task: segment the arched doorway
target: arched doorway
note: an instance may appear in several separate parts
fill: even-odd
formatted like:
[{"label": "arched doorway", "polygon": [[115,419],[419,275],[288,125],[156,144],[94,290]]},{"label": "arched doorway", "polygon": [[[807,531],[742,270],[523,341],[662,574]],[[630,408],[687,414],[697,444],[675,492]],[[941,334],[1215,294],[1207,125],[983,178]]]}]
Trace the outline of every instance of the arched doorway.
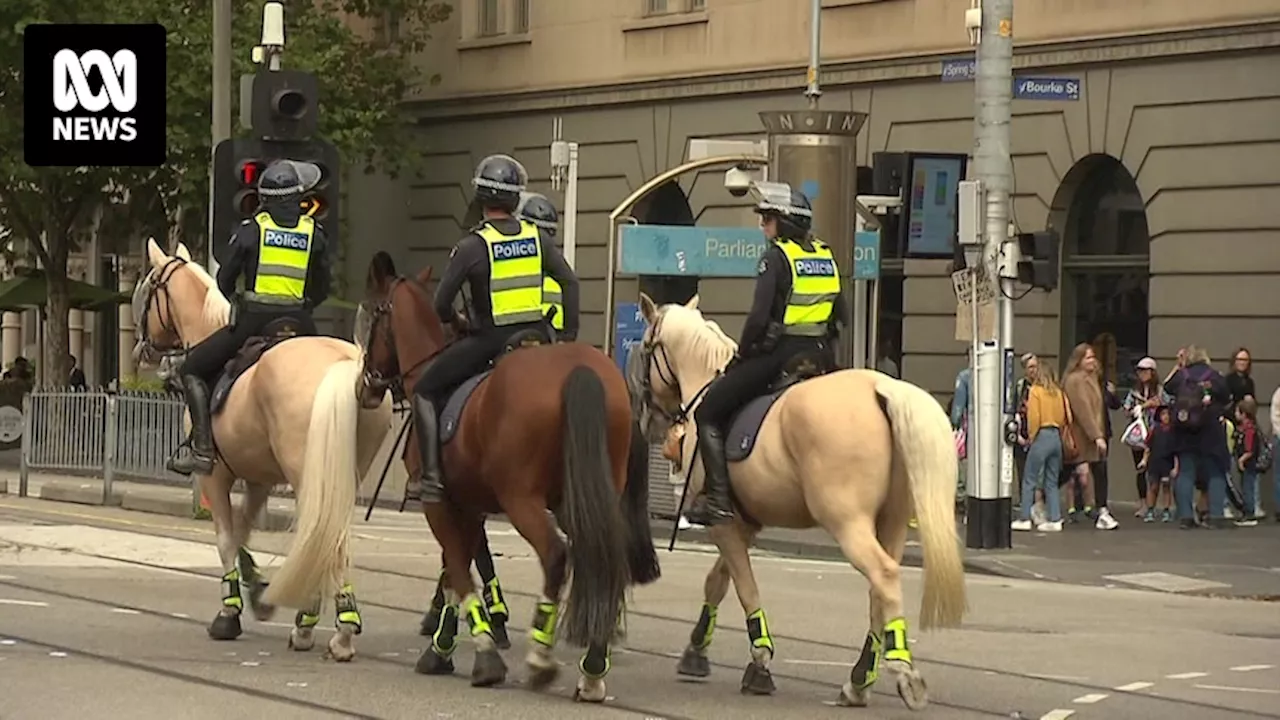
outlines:
[{"label": "arched doorway", "polygon": [[1109,333],[1114,339],[1114,351],[1103,348],[1103,359],[1108,379],[1124,387],[1131,381],[1134,363],[1148,353],[1150,241],[1144,200],[1133,176],[1118,159],[1104,154],[1093,154],[1079,160],[1067,174],[1054,197],[1048,220],[1049,227],[1058,231],[1063,241],[1060,329],[1062,364],[1076,343],[1097,341]]},{"label": "arched doorway", "polygon": [[[697,223],[684,191],[674,179],[661,185],[635,205],[632,216],[642,224],[681,226],[692,226]],[[685,303],[698,293],[698,278],[683,276],[639,276],[639,289],[658,303]]]}]

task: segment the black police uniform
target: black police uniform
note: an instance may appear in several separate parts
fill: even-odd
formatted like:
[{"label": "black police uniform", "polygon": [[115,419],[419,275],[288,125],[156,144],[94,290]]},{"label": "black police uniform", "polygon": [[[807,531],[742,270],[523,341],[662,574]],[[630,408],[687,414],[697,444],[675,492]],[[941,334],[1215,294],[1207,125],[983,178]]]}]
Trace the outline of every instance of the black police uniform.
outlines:
[{"label": "black police uniform", "polygon": [[[480,163],[474,181],[477,200],[490,218],[458,242],[436,292],[433,308],[439,316],[449,321],[454,319],[453,303],[465,283],[470,289],[470,332],[449,346],[431,361],[414,388],[414,413],[417,437],[422,460],[422,501],[430,503],[443,501],[439,461],[439,435],[437,410],[446,399],[445,394],[484,369],[501,351],[510,338],[520,332],[535,329],[549,335],[545,321],[499,326],[494,323],[491,302],[489,246],[476,232],[487,225],[505,236],[518,236],[522,230],[520,221],[510,216],[517,208],[527,175],[518,162],[506,156],[491,156]],[[552,241],[540,229],[539,238],[543,272],[561,284],[566,318],[562,340],[576,339],[579,325],[579,285],[576,276]]]},{"label": "black police uniform", "polygon": [[[771,383],[778,379],[787,363],[798,355],[809,354],[826,360],[824,371],[834,370],[836,366],[831,340],[838,334],[834,324],[847,325],[847,311],[843,297],[836,297],[827,337],[786,335],[781,332],[792,285],[792,277],[788,258],[778,244],[789,239],[780,238],[771,243],[760,261],[752,306],[743,328],[738,356],[708,389],[694,413],[698,431],[699,450],[706,473],[704,493],[685,516],[697,524],[720,524],[732,517],[724,436],[730,419],[744,404],[766,392]],[[772,209],[756,210],[760,214],[779,218],[779,231],[802,239],[792,240],[811,252],[813,243],[808,234],[812,216],[793,216]],[[811,212],[807,199],[800,192],[792,191],[791,206]]]},{"label": "black police uniform", "polygon": [[[539,193],[528,193],[523,196],[516,214],[519,219],[532,223],[541,230],[543,239],[555,242],[559,223],[559,214],[549,199]],[[543,310],[544,316],[549,314],[555,342],[569,342],[570,338],[565,337],[564,312],[561,287],[548,275],[544,278],[543,291]]]},{"label": "black police uniform", "polygon": [[[231,324],[216,331],[206,339],[188,350],[181,369],[183,389],[192,420],[191,453],[174,458],[169,465],[171,470],[184,474],[211,472],[214,454],[208,392],[224,367],[252,337],[261,335],[266,326],[277,319],[290,318],[298,323],[302,334],[313,335],[317,332],[312,316],[313,309],[329,297],[331,281],[326,235],[319,223],[315,226],[308,263],[304,302],[296,305],[266,304],[249,301],[237,291],[237,280],[243,278],[245,288],[253,288],[257,277],[260,246],[260,228],[256,220],[246,220],[234,232],[225,258],[218,271],[217,286],[224,296],[231,298],[235,309]],[[297,227],[301,218],[300,204],[305,189],[296,169],[288,162],[276,162],[266,169],[260,182],[262,208],[276,225],[285,228]]]}]

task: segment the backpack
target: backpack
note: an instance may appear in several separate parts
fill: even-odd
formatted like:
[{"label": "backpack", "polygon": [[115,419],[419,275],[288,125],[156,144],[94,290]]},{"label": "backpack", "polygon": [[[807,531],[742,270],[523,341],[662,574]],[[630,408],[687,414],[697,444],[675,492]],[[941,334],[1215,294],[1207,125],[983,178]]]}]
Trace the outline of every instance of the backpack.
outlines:
[{"label": "backpack", "polygon": [[1207,367],[1198,369],[1195,373],[1188,369],[1182,370],[1182,380],[1173,402],[1173,418],[1176,424],[1183,428],[1195,430],[1202,428],[1209,409],[1202,403],[1207,390],[1212,370]]},{"label": "backpack", "polygon": [[1256,431],[1255,436],[1258,446],[1256,461],[1256,468],[1258,472],[1266,472],[1272,468],[1274,457],[1274,449],[1272,439],[1264,434],[1260,431]]}]

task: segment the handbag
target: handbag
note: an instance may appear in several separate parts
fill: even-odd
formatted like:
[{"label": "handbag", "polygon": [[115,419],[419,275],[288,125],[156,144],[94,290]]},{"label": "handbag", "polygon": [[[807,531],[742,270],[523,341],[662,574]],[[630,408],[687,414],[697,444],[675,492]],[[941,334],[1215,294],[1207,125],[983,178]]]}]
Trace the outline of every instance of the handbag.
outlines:
[{"label": "handbag", "polygon": [[959,460],[967,460],[967,416],[962,421],[961,426],[953,431],[956,452]]},{"label": "handbag", "polygon": [[1073,415],[1065,391],[1061,391],[1064,411],[1066,419],[1066,424],[1061,433],[1063,462],[1065,466],[1077,463],[1081,455],[1072,429],[1073,423]]},{"label": "handbag", "polygon": [[1146,447],[1146,443],[1149,435],[1149,430],[1141,412],[1137,417],[1126,428],[1122,435],[1122,442],[1132,448],[1137,449],[1142,449]]}]

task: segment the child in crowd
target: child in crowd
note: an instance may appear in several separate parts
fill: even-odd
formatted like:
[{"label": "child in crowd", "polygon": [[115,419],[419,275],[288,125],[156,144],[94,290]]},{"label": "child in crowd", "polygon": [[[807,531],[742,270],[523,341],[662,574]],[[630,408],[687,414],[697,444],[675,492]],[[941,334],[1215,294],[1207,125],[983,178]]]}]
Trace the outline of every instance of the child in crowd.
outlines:
[{"label": "child in crowd", "polygon": [[1157,410],[1156,416],[1157,422],[1149,431],[1146,448],[1138,466],[1139,471],[1147,472],[1147,483],[1146,510],[1143,518],[1143,522],[1154,522],[1157,498],[1161,499],[1161,522],[1167,523],[1172,521],[1171,509],[1172,489],[1171,483],[1178,476],[1179,466],[1176,454],[1177,443],[1172,422],[1172,414],[1169,405],[1162,405]]},{"label": "child in crowd", "polygon": [[1233,447],[1233,455],[1236,467],[1240,473],[1243,495],[1244,515],[1234,524],[1245,527],[1256,526],[1258,522],[1252,517],[1258,491],[1258,469],[1257,465],[1260,446],[1262,439],[1258,431],[1256,420],[1257,405],[1252,396],[1247,396],[1236,403],[1234,414],[1236,420]]}]

